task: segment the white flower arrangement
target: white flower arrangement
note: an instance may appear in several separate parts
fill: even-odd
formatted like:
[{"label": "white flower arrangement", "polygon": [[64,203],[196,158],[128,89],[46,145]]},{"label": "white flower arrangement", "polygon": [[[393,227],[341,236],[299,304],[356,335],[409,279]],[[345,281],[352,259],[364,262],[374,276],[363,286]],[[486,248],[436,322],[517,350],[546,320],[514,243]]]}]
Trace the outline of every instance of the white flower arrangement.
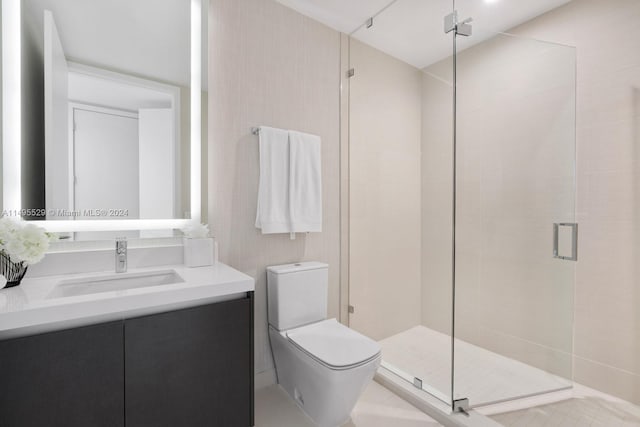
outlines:
[{"label": "white flower arrangement", "polygon": [[50,242],[56,239],[55,235],[46,232],[44,229],[33,224],[3,216],[0,220],[0,251],[9,257],[12,262],[17,263],[23,262],[27,265],[31,265],[41,261],[49,247]]},{"label": "white flower arrangement", "polygon": [[197,238],[205,238],[209,237],[210,232],[207,224],[193,224],[189,225],[181,230],[185,237],[194,239]]}]

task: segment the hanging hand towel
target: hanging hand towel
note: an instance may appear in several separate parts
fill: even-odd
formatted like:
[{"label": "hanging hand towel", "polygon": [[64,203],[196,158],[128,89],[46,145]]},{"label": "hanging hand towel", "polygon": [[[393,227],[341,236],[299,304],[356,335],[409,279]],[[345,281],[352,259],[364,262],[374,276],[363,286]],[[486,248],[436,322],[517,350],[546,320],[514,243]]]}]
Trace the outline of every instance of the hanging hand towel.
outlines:
[{"label": "hanging hand towel", "polygon": [[262,234],[285,233],[290,233],[289,204],[289,150],[288,131],[262,126],[259,131],[259,142],[260,164],[258,202],[255,226],[262,229]]},{"label": "hanging hand towel", "polygon": [[322,191],[321,168],[321,140],[319,136],[289,130],[289,202],[290,208],[289,213],[291,224],[291,232],[322,232]]}]

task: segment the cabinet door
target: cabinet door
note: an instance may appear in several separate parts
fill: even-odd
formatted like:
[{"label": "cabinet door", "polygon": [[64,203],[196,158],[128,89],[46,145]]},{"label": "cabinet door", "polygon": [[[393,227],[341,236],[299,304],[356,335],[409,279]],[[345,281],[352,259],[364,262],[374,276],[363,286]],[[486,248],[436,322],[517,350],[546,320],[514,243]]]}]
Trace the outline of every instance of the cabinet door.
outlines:
[{"label": "cabinet door", "polygon": [[172,427],[179,426],[200,427],[209,426],[232,427],[247,427],[253,425],[253,319],[253,298],[219,303],[127,320],[125,322],[125,365],[126,427]]},{"label": "cabinet door", "polygon": [[120,321],[15,339],[0,341],[0,426],[16,427],[102,427],[113,427],[124,426],[124,392],[123,337],[123,322]]}]

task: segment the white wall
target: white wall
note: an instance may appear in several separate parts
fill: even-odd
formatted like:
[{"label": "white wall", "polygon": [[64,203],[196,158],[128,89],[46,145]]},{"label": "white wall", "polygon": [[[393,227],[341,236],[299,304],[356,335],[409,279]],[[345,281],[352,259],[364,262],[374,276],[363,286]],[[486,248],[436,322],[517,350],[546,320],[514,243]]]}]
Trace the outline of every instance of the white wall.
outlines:
[{"label": "white wall", "polygon": [[174,142],[174,115],[172,109],[138,109],[138,127],[139,137],[138,141],[139,157],[139,186],[140,207],[139,214],[141,219],[170,219],[174,217],[174,188],[175,166],[174,155],[175,151]]},{"label": "white wall", "polygon": [[33,16],[23,7],[22,36],[22,61],[21,65],[22,77],[22,140],[21,152],[22,184],[22,208],[45,208],[45,159],[44,102],[44,50],[43,15]]},{"label": "white wall", "polygon": [[[71,209],[70,166],[70,155],[72,151],[70,144],[68,132],[69,126],[68,109],[68,83],[69,79],[67,63],[63,47],[60,40],[56,25],[51,12],[45,10],[44,21],[44,65],[45,91],[44,95],[45,109],[45,156],[47,160],[45,164],[45,200],[47,209]],[[48,215],[47,219],[62,219],[52,215]]]},{"label": "white wall", "polygon": [[[139,151],[139,218],[168,219],[174,218],[175,200],[176,163],[175,158],[176,150],[175,146],[174,113],[172,109],[138,109]],[[174,235],[172,230],[140,231],[140,237],[161,237]]]}]

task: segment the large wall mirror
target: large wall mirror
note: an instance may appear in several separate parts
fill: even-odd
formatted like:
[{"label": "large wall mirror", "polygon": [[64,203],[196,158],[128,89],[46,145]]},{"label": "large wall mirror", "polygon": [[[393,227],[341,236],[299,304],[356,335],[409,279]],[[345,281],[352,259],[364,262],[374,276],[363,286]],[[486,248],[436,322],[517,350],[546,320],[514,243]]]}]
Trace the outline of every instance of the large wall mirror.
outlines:
[{"label": "large wall mirror", "polygon": [[201,103],[206,82],[206,2],[195,0],[2,0],[2,142],[3,186],[2,209],[5,214],[35,221],[50,231],[65,232],[73,239],[90,241],[106,231],[133,237],[167,235],[191,221],[200,221],[201,149],[203,139]]}]

